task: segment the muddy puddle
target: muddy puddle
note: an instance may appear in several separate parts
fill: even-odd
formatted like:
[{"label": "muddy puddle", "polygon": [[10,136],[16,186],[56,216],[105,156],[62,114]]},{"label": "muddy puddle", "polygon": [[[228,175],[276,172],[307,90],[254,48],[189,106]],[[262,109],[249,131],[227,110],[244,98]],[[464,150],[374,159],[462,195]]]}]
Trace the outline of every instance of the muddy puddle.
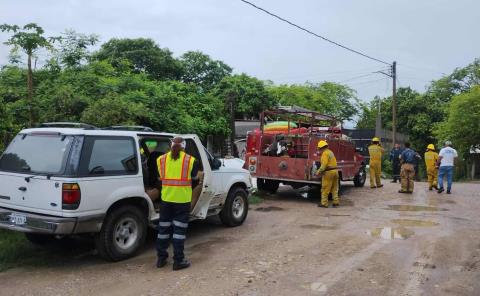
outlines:
[{"label": "muddy puddle", "polygon": [[195,251],[203,251],[219,244],[227,243],[228,241],[232,241],[232,239],[227,237],[214,237],[210,239],[209,240],[191,245],[186,247],[188,250]]},{"label": "muddy puddle", "polygon": [[403,226],[410,227],[430,227],[439,225],[439,223],[431,221],[422,220],[402,219],[394,219],[390,222]]},{"label": "muddy puddle", "polygon": [[418,212],[425,211],[448,211],[447,209],[430,206],[409,205],[388,205],[388,210],[401,211],[414,211]]},{"label": "muddy puddle", "polygon": [[282,211],[285,209],[283,208],[274,206],[271,206],[267,207],[260,207],[255,209],[255,211],[265,212],[276,211]]},{"label": "muddy puddle", "polygon": [[403,227],[397,227],[399,228],[391,227],[384,227],[382,228],[376,228],[368,232],[369,235],[376,238],[388,239],[389,240],[399,239],[403,240],[407,239],[412,236],[414,232],[410,230]]},{"label": "muddy puddle", "polygon": [[306,225],[301,225],[300,227],[305,229],[326,230],[333,230],[338,228],[338,226],[337,225],[333,225],[311,224],[304,224]]}]

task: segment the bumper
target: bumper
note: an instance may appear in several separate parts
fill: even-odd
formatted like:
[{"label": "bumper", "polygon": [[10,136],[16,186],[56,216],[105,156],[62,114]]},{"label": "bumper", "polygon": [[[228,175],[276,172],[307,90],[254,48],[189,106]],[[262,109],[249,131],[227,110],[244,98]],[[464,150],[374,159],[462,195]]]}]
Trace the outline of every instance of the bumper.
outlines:
[{"label": "bumper", "polygon": [[103,216],[96,216],[77,218],[72,218],[56,217],[38,214],[24,212],[2,208],[0,208],[0,229],[5,229],[22,232],[63,235],[70,234],[96,232],[100,231],[103,219]]}]

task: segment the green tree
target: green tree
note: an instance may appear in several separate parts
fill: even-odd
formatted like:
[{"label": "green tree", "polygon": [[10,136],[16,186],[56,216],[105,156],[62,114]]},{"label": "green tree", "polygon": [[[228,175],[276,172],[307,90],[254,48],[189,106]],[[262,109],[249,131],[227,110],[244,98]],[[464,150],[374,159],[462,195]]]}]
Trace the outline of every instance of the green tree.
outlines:
[{"label": "green tree", "polygon": [[330,82],[325,82],[317,84],[308,83],[304,85],[291,85],[269,86],[269,92],[280,105],[294,105],[306,108],[315,111],[333,116],[340,120],[351,120],[358,111],[358,101],[353,90],[346,86]]},{"label": "green tree", "polygon": [[199,51],[188,51],[180,57],[181,64],[182,64],[183,72],[181,80],[187,83],[194,83],[206,90],[210,90],[225,77],[231,75],[232,68],[221,61],[213,60],[207,55]]},{"label": "green tree", "polygon": [[130,63],[132,71],[136,73],[146,73],[155,80],[179,79],[181,75],[181,63],[173,57],[171,51],[165,48],[161,48],[151,39],[140,38],[134,39],[116,39],[114,38],[103,44],[100,49],[95,55],[95,58],[99,60],[106,60],[116,67],[124,66],[124,59]]},{"label": "green tree", "polygon": [[52,43],[45,37],[43,28],[34,23],[29,23],[21,28],[16,25],[10,25],[6,24],[0,25],[0,30],[3,32],[12,32],[12,36],[4,44],[13,46],[14,52],[20,48],[27,56],[27,80],[28,96],[30,112],[30,126],[34,125],[35,119],[33,104],[33,80],[32,61],[32,57],[37,50],[41,48],[50,48]]},{"label": "green tree", "polygon": [[359,118],[357,122],[356,127],[358,129],[374,129],[376,126],[376,120],[379,109],[380,104],[381,105],[382,101],[380,97],[376,96],[373,100],[368,103],[361,103],[359,104],[360,112]]},{"label": "green tree", "polygon": [[236,118],[246,117],[245,118],[257,117],[259,113],[266,109],[271,108],[276,105],[276,101],[272,97],[267,90],[264,83],[256,78],[244,74],[229,76],[223,78],[213,91],[214,95],[224,101],[227,110],[232,99],[235,101]]},{"label": "green tree", "polygon": [[81,120],[102,127],[114,125],[134,125],[142,121],[144,117],[149,111],[146,107],[141,104],[126,101],[120,98],[114,96],[110,96],[99,100],[88,106],[82,115]]},{"label": "green tree", "polygon": [[268,90],[273,99],[281,105],[288,106],[292,106],[294,105],[306,108],[312,110],[324,113],[328,111],[326,106],[330,104],[327,99],[323,94],[318,91],[307,85],[282,85],[278,86],[270,86]]},{"label": "green tree", "polygon": [[438,124],[435,128],[435,134],[440,141],[451,140],[464,156],[468,156],[471,149],[473,148],[480,149],[480,131],[479,127],[480,119],[480,85],[474,86],[468,91],[456,96],[454,96],[448,108],[448,115],[447,120]]},{"label": "green tree", "polygon": [[52,38],[53,42],[58,44],[56,48],[58,62],[66,67],[78,67],[84,62],[88,60],[90,56],[89,47],[94,46],[98,42],[99,38],[98,36],[93,34],[89,35],[82,34],[78,33],[73,30],[66,30],[61,36]]},{"label": "green tree", "polygon": [[308,84],[308,86],[322,94],[326,99],[329,104],[326,107],[327,113],[334,116],[340,120],[351,120],[353,116],[357,114],[358,110],[358,100],[355,91],[347,86],[340,84],[332,82],[324,82],[317,84]]}]

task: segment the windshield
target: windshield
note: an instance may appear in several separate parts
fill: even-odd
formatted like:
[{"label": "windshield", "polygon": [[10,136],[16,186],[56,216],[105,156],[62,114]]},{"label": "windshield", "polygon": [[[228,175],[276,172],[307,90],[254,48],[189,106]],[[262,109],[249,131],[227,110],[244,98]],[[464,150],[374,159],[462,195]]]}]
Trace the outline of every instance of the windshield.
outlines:
[{"label": "windshield", "polygon": [[74,136],[68,136],[56,134],[47,134],[35,135],[19,134],[14,139],[0,158],[0,170],[21,173],[35,173],[56,174],[63,173],[73,137]]}]

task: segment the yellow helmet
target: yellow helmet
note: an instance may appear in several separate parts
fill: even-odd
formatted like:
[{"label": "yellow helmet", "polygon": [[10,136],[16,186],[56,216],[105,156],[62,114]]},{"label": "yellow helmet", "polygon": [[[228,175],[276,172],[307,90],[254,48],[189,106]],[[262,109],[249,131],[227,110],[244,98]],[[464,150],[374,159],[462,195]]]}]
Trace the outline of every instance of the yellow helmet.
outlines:
[{"label": "yellow helmet", "polygon": [[380,139],[378,137],[374,137],[372,140],[372,142],[380,142]]},{"label": "yellow helmet", "polygon": [[427,149],[431,150],[435,150],[435,148],[433,144],[429,144],[427,147]]},{"label": "yellow helmet", "polygon": [[326,141],[322,140],[320,140],[317,145],[317,149],[318,148],[320,149],[325,147],[329,145],[328,144]]}]

